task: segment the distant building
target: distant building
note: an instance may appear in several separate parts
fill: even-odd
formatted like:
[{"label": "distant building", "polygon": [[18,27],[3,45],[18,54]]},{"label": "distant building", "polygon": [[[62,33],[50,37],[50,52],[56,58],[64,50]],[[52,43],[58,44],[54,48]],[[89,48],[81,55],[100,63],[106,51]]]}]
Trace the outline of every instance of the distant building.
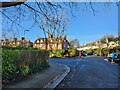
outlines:
[{"label": "distant building", "polygon": [[116,37],[115,40],[111,41],[107,43],[101,43],[99,46],[99,43],[97,42],[93,42],[80,47],[80,48],[77,49],[79,50],[83,50],[94,49],[98,49],[99,47],[100,46],[102,48],[111,48],[111,49],[115,47],[120,46],[120,41],[119,43],[120,37],[120,36],[118,37]]},{"label": "distant building", "polygon": [[70,44],[66,38],[66,34],[64,37],[55,38],[51,37],[45,38],[40,38],[36,39],[33,45],[33,48],[36,48],[48,50],[53,50],[62,49],[66,49],[70,48]]},{"label": "distant building", "polygon": [[32,41],[31,43],[30,40],[26,40],[23,38],[20,39],[22,40],[17,40],[17,38],[12,39],[14,40],[7,39],[6,38],[4,42],[4,40],[1,41],[1,45],[4,46],[8,46],[15,47],[19,46],[28,47],[32,47],[33,45]]}]

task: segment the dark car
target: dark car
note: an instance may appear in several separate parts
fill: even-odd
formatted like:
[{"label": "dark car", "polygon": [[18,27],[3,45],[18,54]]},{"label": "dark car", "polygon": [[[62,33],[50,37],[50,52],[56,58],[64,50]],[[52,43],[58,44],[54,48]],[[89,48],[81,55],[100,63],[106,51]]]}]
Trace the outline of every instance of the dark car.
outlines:
[{"label": "dark car", "polygon": [[88,54],[88,53],[84,51],[82,52],[83,56],[87,56]]},{"label": "dark car", "polygon": [[111,61],[118,62],[120,61],[120,54],[116,53],[111,53],[108,59],[111,63]]}]

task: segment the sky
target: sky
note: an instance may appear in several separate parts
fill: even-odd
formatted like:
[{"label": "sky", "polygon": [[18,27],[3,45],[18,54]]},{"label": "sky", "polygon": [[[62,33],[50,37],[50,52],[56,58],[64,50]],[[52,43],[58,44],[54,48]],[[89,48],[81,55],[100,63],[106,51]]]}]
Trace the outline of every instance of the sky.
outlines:
[{"label": "sky", "polygon": [[[76,15],[75,16],[71,16],[70,12],[66,12],[67,16],[69,19],[67,29],[65,33],[66,34],[68,39],[70,40],[71,39],[78,39],[81,45],[88,43],[93,42],[100,39],[101,38],[105,35],[108,34],[113,35],[117,35],[118,33],[118,6],[117,8],[116,4],[112,4],[108,7],[105,7],[103,3],[94,3],[93,6],[95,10],[95,17],[93,14],[92,9],[88,7],[88,9],[83,12],[83,10],[84,4],[81,4],[80,8],[74,12],[72,12]],[[44,37],[43,33],[37,26],[33,26],[35,27],[33,28],[28,32],[26,32],[26,38],[32,41],[33,42],[39,37]],[[28,22],[24,22],[24,27],[31,26],[30,21]],[[24,33],[22,29],[22,27],[20,32],[19,30],[20,36],[21,38],[24,34]],[[7,27],[5,26],[7,25],[3,26],[3,27]]]},{"label": "sky", "polygon": [[96,11],[95,16],[93,15],[92,11],[83,13],[81,13],[76,17],[78,18],[75,18],[70,21],[70,25],[68,27],[68,32],[67,30],[68,37],[70,36],[71,38],[75,38],[79,39],[80,43],[83,44],[89,43],[100,39],[102,37],[107,34],[113,35],[117,35],[118,33],[118,10],[115,4],[114,4],[109,8],[105,8],[102,3],[97,3],[94,7]]}]

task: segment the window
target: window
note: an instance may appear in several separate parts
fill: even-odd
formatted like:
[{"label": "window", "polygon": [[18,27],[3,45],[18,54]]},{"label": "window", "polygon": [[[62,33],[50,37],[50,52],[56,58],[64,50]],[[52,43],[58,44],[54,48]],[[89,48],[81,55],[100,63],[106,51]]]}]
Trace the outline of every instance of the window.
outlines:
[{"label": "window", "polygon": [[42,44],[40,44],[40,48],[44,47],[44,45]]},{"label": "window", "polygon": [[52,42],[52,40],[49,41]]},{"label": "window", "polygon": [[21,42],[17,42],[18,46],[20,43]]},{"label": "window", "polygon": [[61,42],[61,40],[58,41]]},{"label": "window", "polygon": [[37,43],[39,43],[39,40],[37,40]]},{"label": "window", "polygon": [[56,47],[57,47],[57,44],[53,45]]},{"label": "window", "polygon": [[43,40],[41,38],[41,43],[43,43]]}]

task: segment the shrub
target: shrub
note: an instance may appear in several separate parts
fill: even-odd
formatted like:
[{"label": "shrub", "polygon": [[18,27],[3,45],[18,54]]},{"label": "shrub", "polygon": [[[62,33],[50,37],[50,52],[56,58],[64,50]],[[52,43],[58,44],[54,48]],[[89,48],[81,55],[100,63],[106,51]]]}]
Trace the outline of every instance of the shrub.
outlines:
[{"label": "shrub", "polygon": [[76,49],[70,49],[68,50],[70,57],[72,57],[76,56]]},{"label": "shrub", "polygon": [[28,74],[30,69],[30,67],[28,66],[24,66],[20,68],[20,71],[21,75],[25,75],[24,76]]},{"label": "shrub", "polygon": [[60,57],[60,58],[64,56],[67,56],[72,57],[76,56],[77,50],[75,49],[69,49],[67,50],[61,49],[57,50],[50,50],[50,57]]},{"label": "shrub", "polygon": [[50,57],[62,57],[64,52],[66,51],[62,49],[58,49],[60,50],[50,50]]},{"label": "shrub", "polygon": [[[2,53],[3,60],[2,63],[2,77],[3,81],[9,80],[7,81],[14,79],[18,77],[25,76],[32,73],[37,72],[43,69],[48,67],[49,65],[48,60],[49,56],[49,52],[44,50],[3,50]],[[5,83],[4,81],[3,83]]]}]

